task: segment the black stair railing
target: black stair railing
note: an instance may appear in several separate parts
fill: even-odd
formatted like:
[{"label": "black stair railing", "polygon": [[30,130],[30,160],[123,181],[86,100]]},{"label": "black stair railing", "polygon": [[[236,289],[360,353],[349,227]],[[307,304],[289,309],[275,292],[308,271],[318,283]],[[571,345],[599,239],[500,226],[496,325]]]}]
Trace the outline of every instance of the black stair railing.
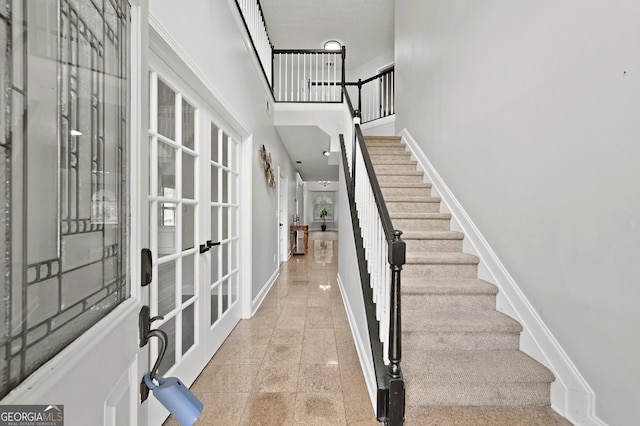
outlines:
[{"label": "black stair railing", "polygon": [[401,239],[402,231],[394,229],[360,127],[358,111],[353,108],[349,95],[345,90],[345,99],[354,120],[351,138],[341,137],[342,158],[356,244],[373,357],[378,389],[377,400],[377,419],[387,425],[400,425],[404,422],[405,404],[405,389],[401,366],[402,349],[401,330],[401,272],[406,259],[406,243]]},{"label": "black stair railing", "polygon": [[353,99],[357,99],[357,109],[360,113],[361,122],[364,123],[386,117],[395,114],[395,105],[394,101],[395,89],[395,74],[394,67],[392,66],[376,75],[364,80],[359,79],[357,82],[349,82],[345,83],[347,91]]}]

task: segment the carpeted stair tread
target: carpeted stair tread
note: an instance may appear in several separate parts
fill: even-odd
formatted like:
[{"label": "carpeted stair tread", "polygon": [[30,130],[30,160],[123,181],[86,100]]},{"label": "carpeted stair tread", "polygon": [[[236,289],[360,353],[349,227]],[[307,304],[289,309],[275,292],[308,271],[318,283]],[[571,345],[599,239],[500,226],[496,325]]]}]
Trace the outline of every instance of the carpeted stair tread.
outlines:
[{"label": "carpeted stair tread", "polygon": [[409,265],[414,264],[437,265],[466,265],[470,264],[474,265],[479,263],[479,260],[477,256],[465,253],[451,253],[429,252],[424,253],[406,253],[406,264]]},{"label": "carpeted stair tread", "polygon": [[469,295],[486,294],[495,295],[498,291],[497,286],[480,279],[454,279],[426,280],[422,278],[413,278],[407,277],[402,279],[401,290],[403,296],[420,295],[438,295],[449,294],[454,295],[465,294]]},{"label": "carpeted stair tread", "polygon": [[440,197],[433,197],[411,196],[405,196],[400,195],[396,196],[391,196],[385,197],[385,203],[403,202],[426,203],[438,203],[441,201]]},{"label": "carpeted stair tread", "polygon": [[421,312],[420,315],[414,315],[408,314],[403,319],[402,327],[404,332],[444,332],[467,333],[520,333],[523,327],[516,321],[508,316],[496,311],[444,311],[442,312]]},{"label": "carpeted stair tread", "polygon": [[423,172],[419,171],[384,171],[376,173],[377,176],[423,176],[424,174]]},{"label": "carpeted stair tread", "polygon": [[393,212],[389,213],[391,219],[451,219],[451,213],[421,213]]},{"label": "carpeted stair tread", "polygon": [[402,234],[402,240],[460,240],[464,239],[464,235],[462,232],[454,231],[407,231]]},{"label": "carpeted stair tread", "polygon": [[419,189],[426,188],[431,188],[431,184],[429,183],[413,183],[391,182],[386,182],[380,184],[381,189],[382,188],[421,188]]},{"label": "carpeted stair tread", "polygon": [[549,383],[554,380],[553,374],[545,367],[527,355],[519,351],[505,350],[507,351],[414,351],[403,354],[402,365],[405,375],[411,374],[413,383],[422,382],[428,388],[427,382],[474,383],[511,383],[526,382]]}]

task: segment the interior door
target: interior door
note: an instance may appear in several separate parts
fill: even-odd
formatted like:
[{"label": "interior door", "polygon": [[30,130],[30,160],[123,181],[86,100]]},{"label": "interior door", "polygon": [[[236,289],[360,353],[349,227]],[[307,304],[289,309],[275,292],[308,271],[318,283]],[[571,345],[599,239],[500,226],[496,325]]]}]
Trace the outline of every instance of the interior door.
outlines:
[{"label": "interior door", "polygon": [[280,264],[288,260],[289,252],[289,234],[288,207],[288,199],[287,184],[288,180],[286,176],[282,174],[280,168],[278,168],[278,226],[279,256]]},{"label": "interior door", "polygon": [[208,266],[205,273],[208,278],[208,284],[206,290],[208,304],[206,309],[207,315],[205,339],[207,356],[212,356],[241,318],[241,307],[239,301],[240,282],[239,235],[240,165],[239,157],[240,147],[238,138],[231,136],[231,132],[219,124],[221,121],[211,114],[206,118],[206,130],[210,156],[207,162],[209,189],[208,193],[209,217],[209,233],[211,240],[211,249],[208,255]]},{"label": "interior door", "polygon": [[[168,335],[168,344],[158,372],[162,377],[175,376],[188,386],[192,383],[205,365],[204,346],[201,337],[203,304],[201,285],[200,266],[203,261],[199,239],[204,209],[201,180],[202,142],[198,116],[205,110],[198,96],[156,56],[152,55],[150,71],[149,186],[148,202],[149,214],[149,239],[153,257],[153,281],[150,287],[150,299],[151,316],[162,318],[152,323],[152,328],[162,329]],[[160,424],[168,413],[155,398],[149,398],[149,424]],[[157,359],[160,342],[156,339],[151,339],[150,367]]]}]

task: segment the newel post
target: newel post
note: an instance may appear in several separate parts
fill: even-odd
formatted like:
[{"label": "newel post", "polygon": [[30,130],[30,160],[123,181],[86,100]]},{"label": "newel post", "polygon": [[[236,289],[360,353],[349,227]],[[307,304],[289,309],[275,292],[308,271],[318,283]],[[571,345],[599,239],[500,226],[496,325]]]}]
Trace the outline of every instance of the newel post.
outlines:
[{"label": "newel post", "polygon": [[402,425],[404,421],[405,395],[404,381],[400,364],[402,355],[401,329],[401,275],[402,267],[406,261],[406,244],[401,238],[402,232],[398,230],[394,230],[394,238],[390,245],[389,256],[389,261],[391,269],[390,310],[389,337],[389,361],[388,372],[389,376],[388,417],[389,425]]}]

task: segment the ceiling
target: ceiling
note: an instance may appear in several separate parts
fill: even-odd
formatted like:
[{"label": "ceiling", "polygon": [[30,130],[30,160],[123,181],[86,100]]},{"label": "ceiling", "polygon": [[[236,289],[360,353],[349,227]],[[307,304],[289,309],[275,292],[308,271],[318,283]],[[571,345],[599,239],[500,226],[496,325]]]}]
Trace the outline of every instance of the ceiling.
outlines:
[{"label": "ceiling", "polygon": [[[260,0],[271,41],[275,49],[321,49],[326,40],[336,40],[346,47],[346,67],[350,70],[394,49],[394,0]],[[338,179],[338,166],[329,164],[329,158],[322,155],[322,151],[329,148],[330,137],[317,126],[277,126],[277,130],[293,161],[302,161],[295,166],[304,181],[330,180],[334,181]]]},{"label": "ceiling", "polygon": [[395,0],[261,0],[270,39],[275,49],[321,49],[326,40],[339,40],[347,49],[346,65],[349,69],[353,69],[386,52],[394,49],[394,10]]}]

